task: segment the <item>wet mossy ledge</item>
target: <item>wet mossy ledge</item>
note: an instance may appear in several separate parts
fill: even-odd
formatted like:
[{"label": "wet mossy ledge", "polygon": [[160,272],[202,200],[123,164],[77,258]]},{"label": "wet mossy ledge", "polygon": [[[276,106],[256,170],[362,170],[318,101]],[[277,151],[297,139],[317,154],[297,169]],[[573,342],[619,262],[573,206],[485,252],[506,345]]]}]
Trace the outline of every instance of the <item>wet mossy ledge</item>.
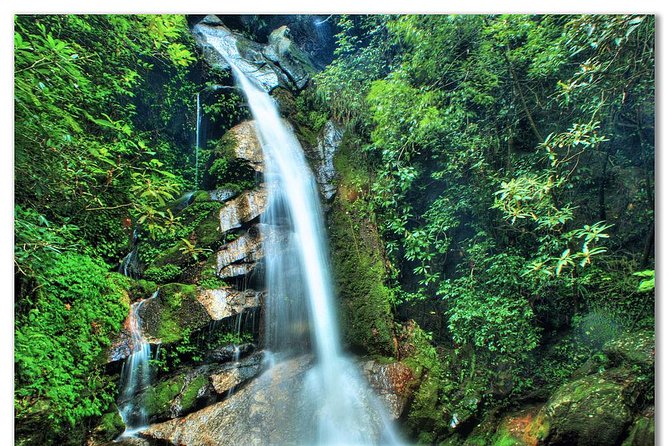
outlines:
[{"label": "wet mossy ledge", "polygon": [[383,247],[376,226],[365,211],[365,201],[364,192],[369,180],[367,172],[355,161],[354,156],[359,147],[354,139],[345,137],[335,156],[335,166],[338,173],[338,189],[327,218],[328,224],[328,231],[336,292],[340,302],[340,317],[344,343],[353,351],[362,354],[394,357],[398,353],[395,337],[395,324],[391,308],[392,295],[385,283],[386,275]]}]

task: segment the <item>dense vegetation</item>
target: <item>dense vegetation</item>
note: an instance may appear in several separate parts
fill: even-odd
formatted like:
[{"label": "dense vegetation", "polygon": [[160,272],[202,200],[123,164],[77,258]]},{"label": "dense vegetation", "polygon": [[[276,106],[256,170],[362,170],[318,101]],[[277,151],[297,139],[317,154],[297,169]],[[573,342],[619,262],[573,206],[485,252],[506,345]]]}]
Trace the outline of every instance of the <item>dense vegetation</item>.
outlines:
[{"label": "dense vegetation", "polygon": [[134,224],[142,223],[150,235],[171,230],[177,223],[164,205],[192,181],[192,167],[187,169],[191,144],[195,84],[188,79],[194,59],[193,45],[183,16],[64,16],[17,16],[15,20],[15,287],[16,291],[15,402],[17,421],[42,435],[42,444],[54,441],[54,435],[64,432],[76,444],[77,434],[89,417],[101,415],[118,395],[114,384],[102,375],[101,355],[111,333],[117,332],[128,311],[127,281],[117,271],[120,260],[128,251]]},{"label": "dense vegetation", "polygon": [[[339,193],[327,207],[333,267],[342,303],[343,340],[353,352],[405,362],[417,377],[410,407],[402,420],[407,436],[422,442],[462,441],[486,415],[524,401],[544,400],[586,364],[598,365],[607,342],[654,328],[654,221],[655,21],[651,16],[394,16],[332,16],[337,31],[334,59],[301,93],[278,89],[273,93],[306,148],[313,146],[330,116],[346,131],[335,158]],[[219,241],[217,214],[221,206],[196,192],[191,206],[177,214],[175,201],[184,191],[222,187],[235,192],[256,187],[256,172],[230,155],[230,141],[224,137],[195,156],[196,93],[202,93],[202,111],[216,127],[208,135],[218,137],[248,115],[235,91],[206,96],[221,83],[230,83],[229,74],[202,67],[183,15],[16,16],[15,25],[15,407],[18,437],[28,444],[83,444],[103,414],[115,413],[116,384],[105,368],[103,354],[126,317],[131,300],[147,297],[156,285],[116,273],[135,236],[151,241],[138,250],[144,278],[163,285],[189,275],[189,267],[210,257]],[[155,365],[172,372],[182,361],[200,357],[189,329],[179,333],[176,321],[164,337],[179,340]],[[651,388],[639,401],[653,405],[651,369],[639,368],[634,375]],[[242,30],[249,35],[270,30],[270,18],[257,17]],[[227,285],[212,273],[194,278],[201,289]],[[195,286],[174,283],[171,287],[194,294]],[[214,344],[226,344],[233,335],[222,333]]]},{"label": "dense vegetation", "polygon": [[[391,264],[389,279],[400,314],[414,318],[433,333],[442,356],[431,366],[439,386],[416,397],[430,403],[422,411],[417,403],[408,423],[429,442],[448,431],[439,407],[456,405],[460,414],[541,388],[556,387],[609,339],[645,327],[653,327],[653,308],[652,279],[654,228],[654,23],[652,16],[353,16],[340,18],[336,58],[316,80],[322,102],[357,140],[358,159],[367,161],[370,179],[359,188],[363,199],[381,229]],[[455,360],[464,373],[445,373],[443,364]]]}]

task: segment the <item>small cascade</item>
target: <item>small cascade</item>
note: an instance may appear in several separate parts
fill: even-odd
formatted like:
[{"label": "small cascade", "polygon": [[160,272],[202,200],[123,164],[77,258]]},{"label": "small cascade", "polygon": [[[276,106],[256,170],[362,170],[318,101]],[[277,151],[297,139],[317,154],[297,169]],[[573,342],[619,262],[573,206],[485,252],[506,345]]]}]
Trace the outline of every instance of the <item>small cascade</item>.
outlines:
[{"label": "small cascade", "polygon": [[139,274],[139,268],[138,245],[139,237],[137,227],[133,231],[131,246],[131,250],[122,260],[119,269],[119,273],[132,278],[138,278]]},{"label": "small cascade", "polygon": [[306,162],[303,151],[294,134],[283,122],[272,98],[242,73],[231,60],[227,60],[239,85],[245,94],[256,125],[256,130],[265,158],[265,181],[269,191],[268,208],[261,218],[263,224],[267,294],[266,305],[266,348],[272,352],[266,359],[271,365],[276,360],[277,368],[281,359],[310,350],[316,354],[316,363],[309,371],[301,389],[295,389],[296,406],[301,409],[293,417],[294,426],[282,426],[282,429],[299,432],[304,444],[334,445],[399,444],[394,428],[387,413],[360,374],[355,364],[342,354],[326,247],[324,226],[317,187],[313,175]]},{"label": "small cascade", "polygon": [[141,325],[140,310],[143,305],[158,296],[158,290],[149,298],[133,303],[131,307],[128,322],[131,338],[132,353],[126,360],[122,368],[120,386],[122,390],[119,399],[119,411],[126,427],[121,437],[130,437],[147,426],[148,422],[146,411],[142,403],[135,400],[135,395],[141,390],[150,385],[151,375],[149,362],[151,350],[149,343],[142,334]]},{"label": "small cascade", "polygon": [[199,152],[201,145],[200,137],[202,120],[201,105],[200,101],[201,95],[199,91],[196,96],[196,133],[195,156],[195,178],[194,187],[197,189],[199,186]]}]

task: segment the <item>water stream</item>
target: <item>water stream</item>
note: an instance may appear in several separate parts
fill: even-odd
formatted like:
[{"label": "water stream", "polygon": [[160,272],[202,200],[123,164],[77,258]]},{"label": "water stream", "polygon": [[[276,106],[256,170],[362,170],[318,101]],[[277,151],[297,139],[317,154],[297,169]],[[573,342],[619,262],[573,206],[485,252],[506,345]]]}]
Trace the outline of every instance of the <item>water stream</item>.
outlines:
[{"label": "water stream", "polygon": [[150,298],[135,302],[131,306],[128,320],[131,337],[131,344],[132,352],[125,362],[122,368],[120,386],[122,390],[119,399],[119,411],[126,427],[121,438],[134,436],[139,431],[143,430],[148,424],[146,410],[142,402],[137,400],[136,394],[141,390],[149,386],[151,377],[149,362],[150,356],[150,344],[142,334],[141,325],[140,310],[143,305],[158,295],[157,290]]},{"label": "water stream", "polygon": [[302,404],[309,416],[296,416],[294,429],[298,429],[306,444],[399,444],[392,425],[383,407],[360,375],[355,364],[342,353],[330,272],[319,196],[314,177],[306,162],[302,149],[294,134],[282,120],[273,99],[230,63],[236,80],[244,93],[255,121],[256,130],[265,158],[265,181],[269,191],[269,206],[262,218],[264,241],[267,291],[266,310],[266,348],[275,353],[288,353],[310,347],[316,356],[317,362],[308,373],[304,386],[296,397],[303,399]]},{"label": "water stream", "polygon": [[202,118],[200,98],[200,92],[198,92],[196,98],[196,133],[195,156],[195,179],[194,186],[196,190],[199,184],[198,180],[199,176],[199,159],[200,141],[200,137]]}]

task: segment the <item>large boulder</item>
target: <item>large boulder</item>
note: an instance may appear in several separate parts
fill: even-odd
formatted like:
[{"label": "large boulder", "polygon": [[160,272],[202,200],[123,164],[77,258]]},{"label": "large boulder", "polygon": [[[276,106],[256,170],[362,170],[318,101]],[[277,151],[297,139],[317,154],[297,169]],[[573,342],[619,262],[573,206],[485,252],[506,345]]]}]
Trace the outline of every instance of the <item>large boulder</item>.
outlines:
[{"label": "large boulder", "polygon": [[[256,376],[260,370],[263,353],[258,352],[237,361],[221,363],[210,363],[194,368],[184,368],[177,371],[135,394],[131,397],[136,403],[129,406],[136,409],[143,408],[149,421],[154,423],[180,417],[213,403],[225,397],[236,387]],[[120,405],[125,402],[119,401]]]},{"label": "large boulder", "polygon": [[[362,382],[353,364],[345,361],[331,366],[342,368],[333,373],[328,373],[314,365],[310,356],[305,355],[281,361],[222,401],[180,418],[151,426],[140,435],[158,442],[162,441],[181,446],[228,444],[258,445],[271,444],[318,444],[322,433],[328,435],[329,429],[333,429],[346,438],[340,438],[342,444],[384,444],[388,439],[388,426],[380,415],[378,401]],[[343,411],[340,405],[324,407],[329,395],[320,392],[322,372],[330,379],[339,380],[336,384],[338,398],[351,398],[352,404]],[[224,391],[236,382],[236,376],[222,375],[219,382],[220,390]],[[333,414],[327,410],[337,410]]]},{"label": "large boulder", "polygon": [[262,172],[264,168],[264,161],[262,148],[258,139],[255,127],[255,122],[251,120],[247,120],[240,123],[232,128],[223,136],[221,149],[225,152],[225,155],[246,161],[256,172]]},{"label": "large boulder", "polygon": [[304,88],[308,82],[310,78],[316,71],[308,56],[296,45],[291,40],[290,30],[287,26],[283,25],[271,32],[267,44],[262,51],[266,58],[278,65],[291,83],[298,89]]},{"label": "large boulder", "polygon": [[310,358],[306,356],[283,362],[273,369],[272,373],[266,372],[258,378],[226,399],[184,417],[152,425],[140,435],[153,440],[163,440],[175,445],[187,446],[223,444],[257,445],[266,444],[294,444],[303,442],[298,432],[290,429],[299,410],[295,405],[300,399],[293,398],[294,393],[299,389],[311,364]]},{"label": "large boulder", "polygon": [[217,275],[223,279],[247,275],[253,271],[258,261],[263,258],[264,252],[262,244],[263,234],[261,225],[255,225],[236,239],[222,246],[220,250],[216,253],[216,265]]},{"label": "large boulder", "polygon": [[362,371],[370,386],[380,398],[380,399],[393,419],[399,419],[406,409],[415,379],[412,370],[405,364],[399,362],[395,362],[384,364],[373,360],[369,360],[362,363]]},{"label": "large boulder", "polygon": [[546,444],[554,445],[595,446],[607,446],[619,443],[632,420],[632,412],[626,403],[625,386],[609,379],[605,375],[595,374],[568,383],[559,388],[542,409],[538,416],[545,423],[543,428],[547,433],[545,439]]},{"label": "large boulder", "polygon": [[655,334],[651,329],[624,335],[614,340],[607,343],[604,347],[604,352],[614,365],[622,365],[637,366],[646,369],[653,369],[655,361]]}]

